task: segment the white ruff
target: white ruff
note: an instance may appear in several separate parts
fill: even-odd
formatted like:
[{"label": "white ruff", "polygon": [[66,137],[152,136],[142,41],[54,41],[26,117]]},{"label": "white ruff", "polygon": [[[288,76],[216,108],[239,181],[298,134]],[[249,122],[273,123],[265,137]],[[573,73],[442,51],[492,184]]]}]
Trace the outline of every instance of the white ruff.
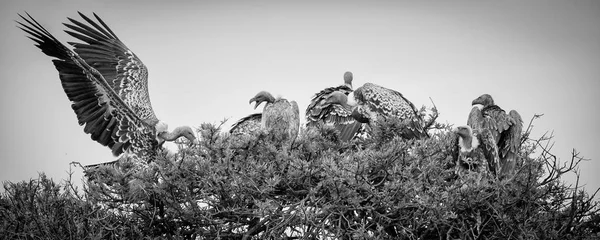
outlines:
[{"label": "white ruff", "polygon": [[477,109],[482,110],[484,106],[481,104],[476,104],[472,106],[479,108]]},{"label": "white ruff", "polygon": [[357,104],[357,103],[354,96],[354,92],[352,92],[348,94],[347,99],[347,104],[351,106],[356,106]]},{"label": "white ruff", "polygon": [[472,135],[471,136],[472,141],[471,143],[471,147],[469,148],[466,147],[464,141],[463,143],[463,138],[459,138],[459,144],[461,153],[462,152],[470,152],[477,148],[479,146],[479,142],[476,136]]},{"label": "white ruff", "polygon": [[157,135],[163,132],[167,132],[168,130],[168,124],[164,123],[166,122],[159,121],[155,126],[156,132]]}]

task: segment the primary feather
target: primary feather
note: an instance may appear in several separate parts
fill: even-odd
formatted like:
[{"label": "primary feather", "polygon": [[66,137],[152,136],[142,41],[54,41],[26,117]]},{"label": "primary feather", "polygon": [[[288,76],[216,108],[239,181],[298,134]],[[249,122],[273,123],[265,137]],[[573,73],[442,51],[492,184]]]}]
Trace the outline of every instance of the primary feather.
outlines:
[{"label": "primary feather", "polygon": [[112,149],[113,156],[118,156],[124,153],[139,160],[150,161],[154,158],[160,145],[158,141],[173,140],[180,136],[184,136],[191,140],[195,139],[190,127],[177,128],[177,136],[167,132],[157,132],[157,125],[166,131],[166,125],[160,124],[151,107],[147,89],[147,70],[138,58],[127,48],[98,16],[94,15],[99,24],[79,12],[79,14],[88,23],[85,24],[69,18],[72,24],[65,24],[71,31],[66,32],[86,43],[72,43],[74,51],[64,45],[27,13],[27,18],[19,15],[24,22],[18,22],[20,28],[25,31],[41,50],[47,55],[56,58],[52,61],[58,71],[62,86],[78,119],[79,124],[84,126],[84,132],[91,135],[93,140]]}]

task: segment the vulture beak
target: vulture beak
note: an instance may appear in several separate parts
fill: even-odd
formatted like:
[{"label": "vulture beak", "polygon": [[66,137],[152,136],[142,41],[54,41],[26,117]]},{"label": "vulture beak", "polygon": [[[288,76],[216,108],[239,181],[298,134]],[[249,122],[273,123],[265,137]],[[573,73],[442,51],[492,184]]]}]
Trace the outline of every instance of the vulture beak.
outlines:
[{"label": "vulture beak", "polygon": [[262,102],[263,101],[261,101],[256,101],[256,103],[254,107],[255,110]]},{"label": "vulture beak", "polygon": [[254,105],[254,109],[256,109],[260,103],[256,97],[253,97],[255,98],[251,98],[249,101],[249,104],[253,104],[251,103],[256,102],[255,107]]},{"label": "vulture beak", "polygon": [[480,96],[479,97],[472,101],[472,105],[480,104],[484,106],[487,106],[494,105],[494,101],[493,100],[489,94],[484,94]]},{"label": "vulture beak", "polygon": [[456,126],[452,128],[452,131],[455,135],[456,134],[461,137],[466,137],[470,135],[469,127],[463,126]]}]

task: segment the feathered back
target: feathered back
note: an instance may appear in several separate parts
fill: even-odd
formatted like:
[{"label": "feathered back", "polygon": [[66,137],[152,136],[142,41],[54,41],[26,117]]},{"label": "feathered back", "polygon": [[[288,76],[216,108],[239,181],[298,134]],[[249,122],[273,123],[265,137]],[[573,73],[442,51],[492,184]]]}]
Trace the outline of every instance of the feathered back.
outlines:
[{"label": "feathered back", "polygon": [[275,100],[272,104],[267,104],[264,109],[262,115],[262,127],[267,130],[274,133],[277,136],[282,136],[292,141],[295,139],[299,130],[299,111],[296,102],[294,101],[289,102],[288,100],[281,98]]},{"label": "feathered back", "polygon": [[385,116],[394,116],[403,119],[409,119],[414,118],[422,121],[417,109],[414,105],[399,92],[394,90],[370,83],[365,83],[363,86],[355,90],[354,95],[357,101],[370,107],[370,109],[379,113]]},{"label": "feathered back", "polygon": [[399,92],[371,83],[367,83],[353,92],[353,93],[356,100],[362,109],[358,109],[355,113],[370,119],[374,112],[377,116],[386,117],[394,117],[404,121],[410,121],[407,127],[412,136],[405,136],[409,138],[415,137],[420,138],[427,137],[428,135],[423,126],[423,120],[415,106]]}]

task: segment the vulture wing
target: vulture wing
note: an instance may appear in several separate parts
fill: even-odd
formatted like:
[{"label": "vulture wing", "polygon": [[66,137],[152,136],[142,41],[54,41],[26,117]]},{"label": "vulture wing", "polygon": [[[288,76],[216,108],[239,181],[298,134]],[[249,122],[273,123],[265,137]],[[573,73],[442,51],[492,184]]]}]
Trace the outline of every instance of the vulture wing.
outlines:
[{"label": "vulture wing", "polygon": [[350,113],[344,114],[344,110],[341,106],[333,104],[326,104],[325,99],[332,93],[338,91],[342,92],[347,95],[352,92],[351,88],[345,85],[340,86],[327,88],[314,95],[306,110],[306,117],[308,126],[313,126],[317,124],[321,121],[328,123],[334,122],[335,118],[341,113],[341,116],[346,115],[350,116]]},{"label": "vulture wing", "polygon": [[36,46],[41,49],[43,53],[54,58],[53,63],[58,71],[62,86],[67,96],[72,103],[72,107],[77,116],[80,125],[85,125],[84,132],[90,134],[92,139],[103,145],[111,148],[114,155],[118,156],[125,151],[133,149],[140,156],[152,154],[157,144],[155,139],[154,128],[139,118],[133,110],[127,105],[107,82],[103,75],[96,70],[80,57],[61,43],[34,19],[28,14],[29,19],[19,15],[26,23],[18,22],[19,28],[29,34],[29,38],[36,42]]},{"label": "vulture wing", "polygon": [[95,13],[94,16],[99,24],[81,13],[78,14],[87,22],[87,25],[76,20],[69,18],[70,23],[63,24],[72,31],[66,30],[65,32],[83,42],[83,43],[68,42],[74,47],[74,51],[88,64],[93,68],[99,71],[109,85],[139,118],[145,121],[150,125],[154,126],[158,121],[153,110],[149,99],[147,78],[148,74],[147,68],[142,62],[113,32]]},{"label": "vulture wing", "polygon": [[502,136],[501,134],[509,128],[513,123],[512,119],[507,115],[503,109],[496,105],[493,105],[482,108],[482,113],[484,117],[484,121],[482,123],[482,127],[490,130],[496,140],[496,144],[500,142]]},{"label": "vulture wing", "polygon": [[501,141],[498,146],[501,162],[501,170],[503,175],[510,173],[515,166],[518,157],[518,153],[521,145],[521,139],[523,123],[522,119],[519,113],[515,110],[511,110],[508,115],[512,121],[512,125],[507,130],[502,133]]},{"label": "vulture wing", "polygon": [[473,107],[470,113],[467,121],[467,125],[471,127],[474,130],[478,130],[482,129],[482,127],[484,119],[482,112],[479,107]]},{"label": "vulture wing", "polygon": [[260,126],[262,118],[262,113],[255,113],[242,118],[232,125],[232,126],[229,132],[232,134],[247,134],[258,131],[260,128]]},{"label": "vulture wing", "polygon": [[477,135],[480,144],[479,148],[483,151],[483,154],[488,164],[488,169],[494,174],[498,173],[499,163],[498,146],[497,148],[496,142],[491,131],[488,129],[481,129]]}]

